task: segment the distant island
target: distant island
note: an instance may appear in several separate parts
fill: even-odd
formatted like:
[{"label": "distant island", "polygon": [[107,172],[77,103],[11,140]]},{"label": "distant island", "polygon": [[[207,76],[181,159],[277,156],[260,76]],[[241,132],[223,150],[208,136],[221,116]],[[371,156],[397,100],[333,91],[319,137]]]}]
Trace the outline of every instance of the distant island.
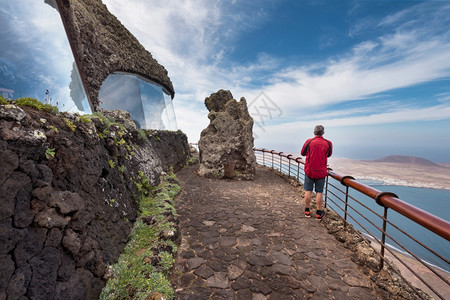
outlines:
[{"label": "distant island", "polygon": [[436,163],[420,157],[396,155],[389,156],[374,160],[357,160],[342,158],[329,158],[329,167],[341,175],[351,175],[357,180],[372,180],[379,181],[387,185],[395,185],[441,189],[446,189],[450,190],[450,164]]}]

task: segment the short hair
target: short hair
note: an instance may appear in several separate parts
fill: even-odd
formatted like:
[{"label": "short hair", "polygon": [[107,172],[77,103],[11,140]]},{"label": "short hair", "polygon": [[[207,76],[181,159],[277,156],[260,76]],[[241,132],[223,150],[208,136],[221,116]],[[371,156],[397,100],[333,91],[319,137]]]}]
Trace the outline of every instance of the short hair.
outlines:
[{"label": "short hair", "polygon": [[323,135],[325,131],[324,132],[324,127],[321,125],[316,125],[314,129],[314,135],[318,135],[321,136]]}]

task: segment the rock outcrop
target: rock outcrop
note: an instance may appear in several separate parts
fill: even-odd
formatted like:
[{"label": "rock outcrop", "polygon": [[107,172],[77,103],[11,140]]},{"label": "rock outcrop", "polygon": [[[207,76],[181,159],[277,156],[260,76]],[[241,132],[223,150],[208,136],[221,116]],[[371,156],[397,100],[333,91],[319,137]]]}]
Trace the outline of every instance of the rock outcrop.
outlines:
[{"label": "rock outcrop", "polygon": [[97,299],[104,284],[107,265],[116,262],[125,245],[137,215],[138,204],[135,198],[138,192],[138,183],[148,177],[150,183],[156,185],[163,170],[178,169],[185,165],[190,155],[186,136],[180,132],[137,131],[127,112],[104,113],[95,117],[73,115],[66,113],[55,115],[50,112],[9,104],[0,106],[0,299]]},{"label": "rock outcrop", "polygon": [[229,90],[220,90],[205,99],[205,104],[209,112],[208,116],[210,123],[207,128],[202,131],[199,143],[199,156],[200,162],[199,175],[208,177],[235,177],[239,179],[253,180],[255,175],[255,169],[256,159],[253,150],[253,120],[249,114],[245,98],[242,97],[238,103],[234,98]]}]

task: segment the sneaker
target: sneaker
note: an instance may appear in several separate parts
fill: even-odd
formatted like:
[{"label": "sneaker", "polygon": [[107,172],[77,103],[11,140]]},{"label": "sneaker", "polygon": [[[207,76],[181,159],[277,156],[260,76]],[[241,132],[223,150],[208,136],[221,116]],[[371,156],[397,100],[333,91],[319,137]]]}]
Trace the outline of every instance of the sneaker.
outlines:
[{"label": "sneaker", "polygon": [[317,210],[316,213],[316,220],[321,220],[325,215],[325,211],[323,210]]},{"label": "sneaker", "polygon": [[304,214],[306,218],[310,218],[311,214],[312,213],[308,210],[306,210],[305,209]]}]

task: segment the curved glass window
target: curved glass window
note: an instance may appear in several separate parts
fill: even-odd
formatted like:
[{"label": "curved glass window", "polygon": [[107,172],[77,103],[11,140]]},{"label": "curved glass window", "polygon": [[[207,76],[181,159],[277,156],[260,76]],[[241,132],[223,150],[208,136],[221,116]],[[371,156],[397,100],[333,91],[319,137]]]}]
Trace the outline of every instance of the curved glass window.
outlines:
[{"label": "curved glass window", "polygon": [[116,72],[108,76],[103,82],[99,92],[100,107],[109,110],[125,110],[129,112],[133,120],[140,129],[146,129],[177,130],[177,126],[171,96],[161,86],[142,77],[134,74]]},{"label": "curved glass window", "polygon": [[3,0],[0,5],[0,95],[9,99],[16,99],[22,97],[33,97],[43,102],[57,106],[60,111],[92,113],[83,87],[80,78],[61,18],[54,0],[27,1]]}]

